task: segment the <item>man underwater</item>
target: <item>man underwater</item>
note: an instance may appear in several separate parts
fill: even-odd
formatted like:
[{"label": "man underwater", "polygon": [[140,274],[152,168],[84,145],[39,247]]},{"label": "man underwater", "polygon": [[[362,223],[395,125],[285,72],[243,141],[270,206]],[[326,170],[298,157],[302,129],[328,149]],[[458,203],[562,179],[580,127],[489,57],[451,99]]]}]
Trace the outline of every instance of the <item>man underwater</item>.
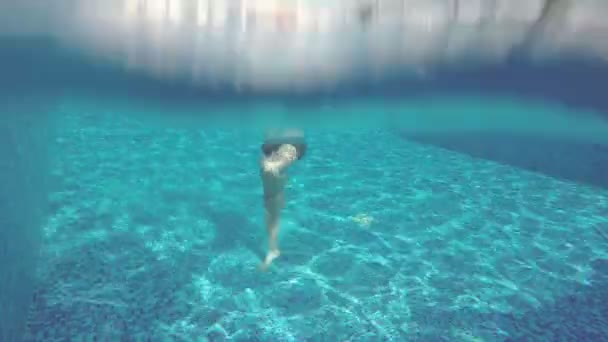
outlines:
[{"label": "man underwater", "polygon": [[263,155],[260,163],[261,169],[260,173],[262,179],[264,195],[265,218],[268,235],[268,242],[269,248],[266,256],[259,269],[265,270],[270,266],[274,259],[280,256],[280,251],[278,245],[278,236],[280,225],[280,217],[281,211],[285,205],[285,187],[287,180],[286,170],[290,166],[297,160],[301,159],[304,155],[307,147],[304,138],[303,131],[295,129],[285,129],[281,130],[271,130],[266,133],[262,150]]}]

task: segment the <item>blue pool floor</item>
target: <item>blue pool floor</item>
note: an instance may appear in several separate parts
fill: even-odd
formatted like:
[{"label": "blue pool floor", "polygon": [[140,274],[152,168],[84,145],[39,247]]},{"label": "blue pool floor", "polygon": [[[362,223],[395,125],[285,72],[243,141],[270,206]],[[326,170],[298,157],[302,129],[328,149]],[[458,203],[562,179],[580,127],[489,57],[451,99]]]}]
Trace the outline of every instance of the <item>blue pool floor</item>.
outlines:
[{"label": "blue pool floor", "polygon": [[343,132],[308,132],[308,155],[292,168],[280,239],[283,254],[266,274],[256,269],[265,252],[266,242],[258,167],[260,138],[252,133],[230,130],[149,127],[120,113],[93,114],[79,113],[63,114],[53,148],[55,189],[50,196],[51,214],[44,228],[45,246],[39,272],[40,283],[32,304],[27,341],[147,341],[495,341],[608,340],[608,292],[608,242],[597,232],[608,227],[608,190],[569,182],[406,140],[389,131]]}]

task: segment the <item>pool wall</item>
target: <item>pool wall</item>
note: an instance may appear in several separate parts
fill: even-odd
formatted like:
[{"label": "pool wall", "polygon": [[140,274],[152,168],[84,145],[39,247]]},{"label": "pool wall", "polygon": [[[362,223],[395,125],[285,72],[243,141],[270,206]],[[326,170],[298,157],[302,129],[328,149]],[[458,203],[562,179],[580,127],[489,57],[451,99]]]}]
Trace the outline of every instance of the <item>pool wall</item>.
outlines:
[{"label": "pool wall", "polygon": [[33,292],[36,282],[35,274],[43,231],[42,224],[46,214],[46,205],[48,180],[47,157],[47,147],[49,143],[51,127],[46,113],[49,108],[49,103],[40,99],[10,98],[4,93],[0,97],[0,187],[0,341],[20,341],[24,330]]}]

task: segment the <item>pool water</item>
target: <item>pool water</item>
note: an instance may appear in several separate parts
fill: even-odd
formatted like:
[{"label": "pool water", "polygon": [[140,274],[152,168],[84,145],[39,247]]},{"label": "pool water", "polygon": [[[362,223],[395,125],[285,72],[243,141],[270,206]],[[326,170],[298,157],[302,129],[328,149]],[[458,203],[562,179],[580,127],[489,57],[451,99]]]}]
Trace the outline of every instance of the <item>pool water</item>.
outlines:
[{"label": "pool water", "polygon": [[91,104],[59,115],[51,169],[56,185],[50,195],[51,212],[44,226],[45,240],[38,275],[40,280],[29,315],[27,341],[314,341],[600,341],[608,338],[608,188],[537,172],[412,139],[390,129],[306,132],[309,146],[306,157],[289,171],[290,177],[280,239],[282,254],[265,274],[257,269],[267,246],[258,166],[261,138],[250,131],[151,126],[143,118],[119,112],[97,110]]}]

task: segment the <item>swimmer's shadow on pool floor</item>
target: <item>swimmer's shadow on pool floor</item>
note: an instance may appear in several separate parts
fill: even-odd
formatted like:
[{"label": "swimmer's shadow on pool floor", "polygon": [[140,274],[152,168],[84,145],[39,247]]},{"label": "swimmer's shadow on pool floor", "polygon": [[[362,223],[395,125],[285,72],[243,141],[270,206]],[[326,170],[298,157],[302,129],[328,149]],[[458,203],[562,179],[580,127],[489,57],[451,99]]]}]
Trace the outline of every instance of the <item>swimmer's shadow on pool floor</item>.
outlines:
[{"label": "swimmer's shadow on pool floor", "polygon": [[[227,209],[221,210],[204,205],[200,207],[201,214],[211,222],[215,228],[215,237],[210,244],[210,248],[219,253],[240,247],[244,247],[256,255],[261,262],[266,255],[267,237],[265,227],[254,224],[244,215],[237,211]],[[322,251],[331,248],[331,240],[324,239],[313,232],[302,230],[289,229],[281,232],[280,241],[282,253],[276,264],[296,266],[308,264],[317,255]]]},{"label": "swimmer's shadow on pool floor", "polygon": [[204,205],[201,210],[205,218],[209,219],[215,228],[215,237],[209,246],[218,252],[230,250],[239,247],[244,247],[252,252],[262,260],[266,252],[264,248],[266,241],[266,235],[264,227],[257,227],[240,212],[229,210],[219,210]]}]

